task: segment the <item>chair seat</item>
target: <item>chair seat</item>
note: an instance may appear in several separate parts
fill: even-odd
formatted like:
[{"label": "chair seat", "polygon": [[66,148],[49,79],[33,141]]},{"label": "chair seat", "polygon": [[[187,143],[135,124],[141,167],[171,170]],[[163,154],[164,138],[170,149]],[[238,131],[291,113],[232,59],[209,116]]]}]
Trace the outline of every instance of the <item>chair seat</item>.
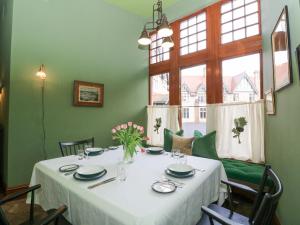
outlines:
[{"label": "chair seat", "polygon": [[[210,209],[216,212],[224,217],[229,218],[230,212],[231,211],[227,209],[222,207],[215,204],[212,204],[208,206]],[[249,220],[250,219],[240,214],[234,212],[231,218],[230,219],[235,222],[239,224],[248,225],[250,225]],[[205,213],[203,213],[201,219],[197,224],[198,225],[210,225],[209,218]],[[214,225],[221,225],[221,224],[215,221],[214,220]]]}]

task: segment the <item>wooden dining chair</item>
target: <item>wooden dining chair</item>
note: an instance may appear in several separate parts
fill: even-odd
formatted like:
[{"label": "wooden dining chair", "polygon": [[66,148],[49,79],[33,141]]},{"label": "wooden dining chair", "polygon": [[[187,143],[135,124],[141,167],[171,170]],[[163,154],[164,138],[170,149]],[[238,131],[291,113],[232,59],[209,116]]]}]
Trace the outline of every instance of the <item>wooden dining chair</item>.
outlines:
[{"label": "wooden dining chair", "polygon": [[[271,168],[271,166],[266,166],[262,180],[258,191],[255,190],[245,185],[239,184],[234,182],[226,181],[222,181],[222,183],[226,184],[228,190],[230,210],[224,208],[215,204],[212,204],[207,207],[202,207],[203,216],[200,221],[197,225],[261,225],[271,225],[278,203],[283,191],[283,187],[281,181]],[[231,190],[232,187],[242,190],[251,194],[255,195],[255,199],[252,211],[250,217],[244,216],[233,211],[232,205],[232,201]]]},{"label": "wooden dining chair", "polygon": [[67,210],[67,206],[63,205],[57,209],[49,210],[48,212],[48,216],[37,223],[34,219],[34,207],[35,191],[41,187],[39,184],[28,188],[27,189],[17,193],[7,196],[0,200],[0,224],[3,225],[7,225],[11,224],[9,223],[4,211],[2,208],[3,205],[8,202],[13,201],[21,197],[25,196],[29,193],[31,193],[31,201],[30,205],[29,224],[35,225],[33,224],[40,225],[47,225],[51,223],[57,225],[58,225],[61,218],[62,220],[62,214]]},{"label": "wooden dining chair", "polygon": [[65,156],[75,154],[76,156],[77,152],[75,152],[79,149],[84,149],[85,145],[89,144],[90,145],[93,147],[94,147],[94,137],[91,138],[83,140],[76,141],[70,142],[59,142],[59,144],[62,156]]}]

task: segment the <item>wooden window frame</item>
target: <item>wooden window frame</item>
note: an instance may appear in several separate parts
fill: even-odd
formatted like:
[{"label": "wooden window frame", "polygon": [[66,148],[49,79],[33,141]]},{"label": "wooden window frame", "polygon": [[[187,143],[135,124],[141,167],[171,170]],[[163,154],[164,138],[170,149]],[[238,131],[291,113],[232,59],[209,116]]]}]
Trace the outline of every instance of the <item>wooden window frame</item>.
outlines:
[{"label": "wooden window frame", "polygon": [[[259,26],[259,34],[257,35],[224,44],[221,43],[221,5],[231,0],[220,0],[220,1],[196,12],[172,22],[171,26],[174,32],[172,37],[175,45],[170,51],[170,59],[168,60],[153,64],[150,64],[150,49],[149,52],[149,105],[151,102],[150,76],[168,72],[169,74],[169,105],[181,105],[181,85],[180,71],[181,69],[198,65],[206,64],[206,80],[207,84],[206,99],[207,104],[222,103],[223,99],[222,65],[222,61],[228,59],[259,53],[260,55],[260,98],[263,98],[263,80],[262,73],[263,69],[262,54],[261,18],[261,2],[258,0]],[[207,43],[206,49],[185,55],[180,56],[180,22],[181,22],[201,13],[206,11],[206,29],[207,35],[206,39]]]}]

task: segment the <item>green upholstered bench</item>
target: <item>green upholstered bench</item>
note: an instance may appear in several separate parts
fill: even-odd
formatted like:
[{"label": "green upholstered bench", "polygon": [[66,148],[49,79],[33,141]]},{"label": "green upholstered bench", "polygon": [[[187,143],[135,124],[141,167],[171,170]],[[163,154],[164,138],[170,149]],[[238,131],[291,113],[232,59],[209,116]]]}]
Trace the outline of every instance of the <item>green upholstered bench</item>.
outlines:
[{"label": "green upholstered bench", "polygon": [[243,161],[228,159],[221,159],[222,162],[226,172],[229,179],[241,181],[247,184],[252,184],[259,185],[263,175],[264,169],[265,168],[263,165],[245,162]]}]

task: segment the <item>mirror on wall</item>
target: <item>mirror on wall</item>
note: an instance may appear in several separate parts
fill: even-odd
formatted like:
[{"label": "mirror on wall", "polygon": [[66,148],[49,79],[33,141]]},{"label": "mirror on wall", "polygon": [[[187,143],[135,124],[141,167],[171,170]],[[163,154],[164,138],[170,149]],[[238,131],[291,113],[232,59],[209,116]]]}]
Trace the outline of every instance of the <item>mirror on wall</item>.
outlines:
[{"label": "mirror on wall", "polygon": [[273,66],[274,82],[274,86],[275,92],[283,88],[292,83],[291,55],[290,46],[289,32],[288,13],[288,9],[286,5],[278,20],[272,33],[271,39],[272,43]]}]

